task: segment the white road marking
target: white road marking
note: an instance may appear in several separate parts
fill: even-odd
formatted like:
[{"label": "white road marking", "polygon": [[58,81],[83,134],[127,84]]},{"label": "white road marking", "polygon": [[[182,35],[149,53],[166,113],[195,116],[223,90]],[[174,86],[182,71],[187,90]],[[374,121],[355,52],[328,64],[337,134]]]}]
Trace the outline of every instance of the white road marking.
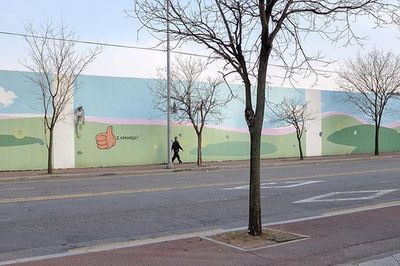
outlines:
[{"label": "white road marking", "polygon": [[146,193],[163,192],[176,190],[195,189],[213,188],[217,186],[222,186],[224,187],[234,185],[243,184],[243,182],[234,182],[230,183],[214,183],[194,185],[189,185],[166,187],[159,187],[138,189],[111,191],[89,192],[85,192],[73,194],[57,194],[53,195],[33,196],[29,196],[14,198],[8,198],[0,199],[0,204],[16,203],[31,202],[41,201],[56,200],[61,200],[83,198],[94,197],[107,196],[124,195],[140,193]]},{"label": "white road marking", "polygon": [[[394,192],[400,190],[398,189],[390,189],[386,190],[375,190],[355,191],[333,192],[309,198],[306,199],[293,202],[294,203],[302,203],[323,202],[347,201],[362,200],[368,200],[382,196],[386,194]],[[353,194],[367,194],[366,196],[360,197],[351,197],[351,195],[355,195]],[[342,198],[331,198],[338,195],[345,195],[345,196],[349,195],[350,197]]]},{"label": "white road marking", "polygon": [[202,200],[195,202],[198,203],[203,203],[214,202],[223,201],[232,200],[233,198],[232,199],[228,198],[218,198],[216,199]]},{"label": "white road marking", "polygon": [[[246,200],[249,198],[245,197],[232,197],[230,198],[221,198],[206,200],[202,200],[195,202],[198,203],[207,203],[212,202],[225,201],[242,200]],[[261,199],[267,199],[270,197],[262,196],[261,195]]]},{"label": "white road marking", "polygon": [[305,182],[297,181],[298,182],[292,181],[286,181],[288,182],[284,182],[284,184],[288,184],[290,185],[273,186],[267,187],[269,186],[263,187],[262,183],[261,185],[261,188],[291,188],[296,187],[303,186],[316,183],[325,182],[323,181],[303,181]]},{"label": "white road marking", "polygon": [[[288,181],[284,182],[278,182],[262,183],[260,184],[260,188],[263,189],[271,188],[275,189],[284,188],[290,188],[308,185],[316,183],[325,182],[323,181]],[[249,189],[249,185],[244,185],[246,186],[240,186],[228,188],[221,189],[224,190],[236,190]]]},{"label": "white road marking", "polygon": [[27,187],[29,188],[16,188],[4,189],[0,189],[0,192],[13,191],[20,191],[29,190],[33,190],[36,188],[32,187]]}]

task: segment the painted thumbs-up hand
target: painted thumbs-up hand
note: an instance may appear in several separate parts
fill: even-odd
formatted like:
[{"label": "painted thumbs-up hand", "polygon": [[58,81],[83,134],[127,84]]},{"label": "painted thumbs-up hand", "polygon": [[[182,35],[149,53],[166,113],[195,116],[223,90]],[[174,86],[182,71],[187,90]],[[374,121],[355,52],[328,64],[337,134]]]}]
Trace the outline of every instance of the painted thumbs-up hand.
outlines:
[{"label": "painted thumbs-up hand", "polygon": [[97,134],[96,136],[96,140],[97,146],[99,149],[109,149],[115,145],[116,143],[116,138],[114,134],[113,133],[113,128],[112,126],[108,126],[106,132]]}]

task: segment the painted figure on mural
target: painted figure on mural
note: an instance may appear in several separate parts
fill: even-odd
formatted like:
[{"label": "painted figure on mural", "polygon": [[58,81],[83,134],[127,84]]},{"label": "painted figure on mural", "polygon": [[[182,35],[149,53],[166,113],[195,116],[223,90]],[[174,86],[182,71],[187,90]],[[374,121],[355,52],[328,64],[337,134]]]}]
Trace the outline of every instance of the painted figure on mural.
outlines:
[{"label": "painted figure on mural", "polygon": [[80,137],[79,130],[81,130],[83,125],[85,124],[85,112],[83,108],[83,106],[80,106],[76,108],[74,112],[75,114],[75,127],[76,135],[79,139]]},{"label": "painted figure on mural", "polygon": [[178,140],[177,141],[178,137],[175,137],[175,139],[173,143],[172,142],[172,147],[171,149],[173,150],[174,154],[172,158],[172,162],[174,162],[175,159],[178,159],[179,163],[183,163],[182,162],[179,155],[179,150],[182,150],[183,152],[183,148],[180,145],[179,141]]},{"label": "painted figure on mural", "polygon": [[85,112],[83,106],[80,106],[75,109],[75,115],[78,122],[82,123],[83,126],[85,123]]}]

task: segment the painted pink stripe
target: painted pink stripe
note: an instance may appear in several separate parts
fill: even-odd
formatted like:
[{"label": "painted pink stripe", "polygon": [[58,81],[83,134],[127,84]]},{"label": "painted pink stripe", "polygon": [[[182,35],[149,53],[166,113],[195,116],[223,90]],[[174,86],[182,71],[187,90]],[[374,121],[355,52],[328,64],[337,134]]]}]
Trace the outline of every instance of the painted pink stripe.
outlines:
[{"label": "painted pink stripe", "polygon": [[34,114],[28,114],[22,113],[24,114],[0,114],[0,120],[14,119],[25,118],[33,118],[42,117],[42,115]]},{"label": "painted pink stripe", "polygon": [[[106,123],[110,124],[133,125],[166,125],[166,120],[137,119],[124,119],[108,118],[92,117],[90,116],[86,118],[89,122]],[[261,131],[263,135],[280,135],[289,134],[295,132],[294,127],[286,127],[282,128],[265,128]],[[221,130],[237,132],[242,133],[248,133],[248,129],[246,128],[233,127],[229,127],[217,125],[208,125],[207,128],[217,129]],[[192,126],[188,123],[186,124],[179,124],[185,126]]]},{"label": "painted pink stripe", "polygon": [[363,119],[360,118],[354,115],[347,113],[343,112],[339,112],[333,111],[332,112],[328,112],[322,113],[321,117],[324,118],[334,116],[347,116],[351,117],[359,122],[359,123],[364,124],[368,124],[368,122]]},{"label": "painted pink stripe", "polygon": [[164,120],[141,119],[130,119],[110,118],[104,118],[88,116],[86,119],[87,121],[101,123],[112,124],[131,125],[166,125],[166,121]]},{"label": "painted pink stripe", "polygon": [[209,128],[221,130],[231,131],[235,132],[244,133],[248,133],[248,129],[246,128],[233,127],[229,127],[217,125],[208,125],[205,127]]},{"label": "painted pink stripe", "polygon": [[[294,132],[296,132],[295,131],[294,127],[289,126],[291,127],[275,128],[265,128],[262,130],[262,134],[265,135],[279,135],[290,134]],[[208,128],[212,128],[222,130],[237,132],[242,133],[248,133],[248,129],[247,128],[227,127],[216,125],[209,125]]]},{"label": "painted pink stripe", "polygon": [[[349,116],[353,118],[362,124],[371,124],[366,121],[355,116],[347,113],[341,112],[325,112],[327,113],[323,113],[322,116],[323,118],[338,115]],[[400,120],[398,120],[384,125],[383,126],[387,128],[396,128],[400,127]]]},{"label": "painted pink stripe", "polygon": [[20,118],[16,116],[0,116],[0,120],[4,120],[11,119]]},{"label": "painted pink stripe", "polygon": [[273,136],[281,135],[285,135],[290,134],[295,132],[295,128],[292,126],[288,126],[290,127],[276,128],[265,128],[262,130],[262,134],[265,135],[275,135]]},{"label": "painted pink stripe", "polygon": [[383,126],[387,127],[385,128],[396,128],[400,127],[400,121],[396,121],[392,122]]}]

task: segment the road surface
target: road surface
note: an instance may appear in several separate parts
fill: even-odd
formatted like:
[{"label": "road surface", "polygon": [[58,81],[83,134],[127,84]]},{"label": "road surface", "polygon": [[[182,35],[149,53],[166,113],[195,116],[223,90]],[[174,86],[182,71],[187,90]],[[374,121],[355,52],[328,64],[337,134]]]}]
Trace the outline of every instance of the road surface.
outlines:
[{"label": "road surface", "polygon": [[[96,176],[50,180],[14,181],[0,182],[0,262],[20,258],[58,253],[89,246],[135,240],[222,228],[226,229],[246,226],[248,218],[248,168],[207,171],[147,174],[116,176]],[[263,224],[303,218],[355,208],[397,202],[400,197],[400,165],[397,158],[378,158],[359,161],[294,164],[266,167],[262,168],[262,208]]]}]

